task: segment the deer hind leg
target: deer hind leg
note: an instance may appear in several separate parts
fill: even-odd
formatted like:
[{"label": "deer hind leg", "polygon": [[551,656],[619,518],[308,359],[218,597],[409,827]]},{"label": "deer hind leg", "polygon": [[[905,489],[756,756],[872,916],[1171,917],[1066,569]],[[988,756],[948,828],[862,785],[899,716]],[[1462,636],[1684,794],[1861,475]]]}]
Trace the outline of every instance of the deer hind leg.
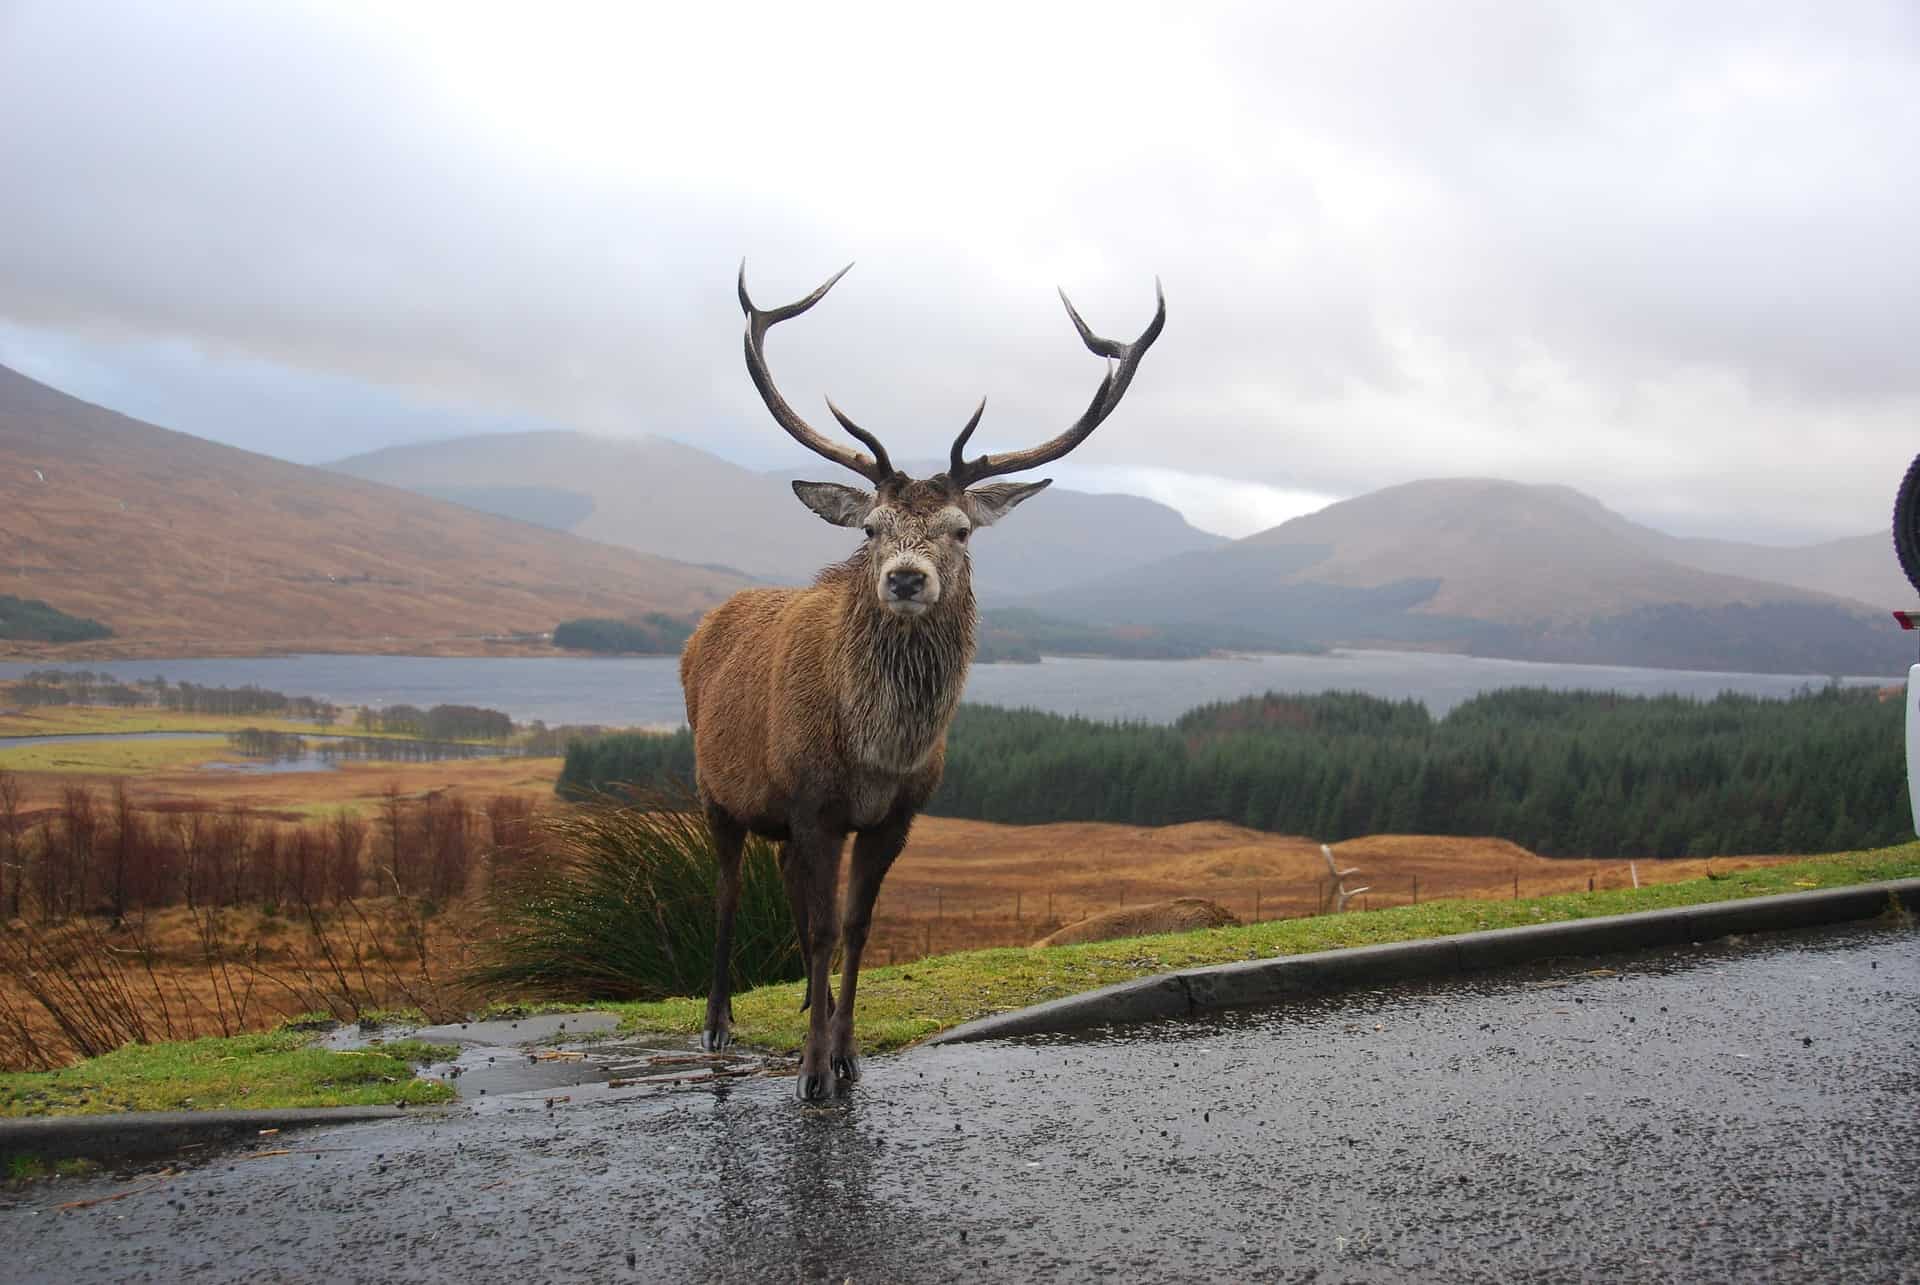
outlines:
[{"label": "deer hind leg", "polygon": [[724,1050],[732,1041],[731,980],[730,976],[732,931],[740,895],[742,859],[746,830],[716,804],[709,803],[705,810],[717,862],[716,929],[713,975],[701,1041],[702,1050],[712,1052]]},{"label": "deer hind leg", "polygon": [[897,814],[877,829],[859,833],[855,838],[842,936],[844,948],[839,1006],[830,1025],[829,1061],[836,1078],[849,1082],[860,1078],[860,1066],[853,1025],[857,982],[874,906],[884,877],[905,845],[912,819],[911,814]]},{"label": "deer hind leg", "polygon": [[789,894],[807,973],[806,994],[802,1007],[809,1010],[809,1028],[802,1054],[796,1092],[803,1101],[829,1097],[834,1082],[829,1067],[829,1022],[835,1010],[830,983],[831,960],[836,942],[836,898],[843,837],[795,826],[783,852],[782,873]]},{"label": "deer hind leg", "polygon": [[[811,958],[812,945],[809,898],[803,891],[797,892],[794,882],[787,881],[791,861],[795,860],[791,843],[783,843],[779,850],[778,864],[789,895],[800,957],[803,963]],[[808,1012],[812,1002],[812,990],[810,978],[803,980],[799,1011]],[[827,1013],[832,1014],[835,999],[830,992],[826,1002]]]}]

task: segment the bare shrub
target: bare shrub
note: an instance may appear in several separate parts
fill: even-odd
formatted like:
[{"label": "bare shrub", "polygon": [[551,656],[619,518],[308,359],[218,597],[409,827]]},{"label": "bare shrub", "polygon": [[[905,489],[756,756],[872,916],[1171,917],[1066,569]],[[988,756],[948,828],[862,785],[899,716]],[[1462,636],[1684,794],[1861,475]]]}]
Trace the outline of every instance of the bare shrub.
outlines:
[{"label": "bare shrub", "polygon": [[327,825],[327,886],[329,896],[336,901],[344,901],[359,896],[362,886],[361,854],[365,844],[367,825],[346,809],[341,807]]}]

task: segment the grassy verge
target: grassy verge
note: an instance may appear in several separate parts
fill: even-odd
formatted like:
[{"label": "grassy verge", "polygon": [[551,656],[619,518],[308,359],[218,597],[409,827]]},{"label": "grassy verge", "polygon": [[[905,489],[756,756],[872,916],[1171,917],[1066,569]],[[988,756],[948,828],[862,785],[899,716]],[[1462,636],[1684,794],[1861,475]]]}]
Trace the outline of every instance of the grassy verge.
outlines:
[{"label": "grassy verge", "polygon": [[[1121,981],[1183,968],[1451,935],[1478,930],[1573,920],[1809,889],[1920,876],[1920,843],[1871,852],[1838,854],[1685,882],[1517,900],[1450,900],[1369,912],[1275,921],[1240,927],[1059,947],[975,951],[862,971],[858,999],[859,1036],[866,1051],[895,1049],[964,1022]],[[734,998],[736,1033],[745,1042],[779,1051],[797,1051],[804,1037],[806,1016],[797,1011],[798,984],[766,986]],[[623,1029],[692,1035],[704,1018],[704,998],[605,1005],[623,1014]]]},{"label": "grassy verge", "polygon": [[84,1159],[65,1159],[50,1163],[37,1155],[7,1155],[0,1163],[0,1185],[26,1184],[52,1177],[77,1178],[97,1173],[101,1167],[97,1162]]},{"label": "grassy verge", "polygon": [[[860,1039],[870,1053],[895,1049],[972,1019],[1118,982],[1174,969],[1609,915],[1920,875],[1920,842],[1884,850],[1819,857],[1692,881],[1518,900],[1450,900],[1364,913],[1275,921],[1243,927],[1061,947],[973,951],[863,971],[859,998]],[[255,1108],[437,1102],[455,1096],[448,1085],[414,1078],[414,1065],[452,1055],[449,1048],[402,1040],[349,1054],[318,1049],[309,1032],[285,1029],[265,1034],[126,1048],[58,1072],[0,1074],[0,1117],[144,1110]],[[742,1041],[777,1051],[796,1051],[805,1033],[805,1016],[797,1011],[798,984],[784,982],[735,997],[736,1029]],[[704,998],[594,1005],[623,1014],[623,1030],[694,1035],[703,1019]],[[582,1006],[543,1004],[539,1010],[570,1010]],[[519,1015],[529,1010],[513,1006],[495,1015]]]},{"label": "grassy verge", "polygon": [[452,1056],[454,1049],[407,1039],[348,1053],[316,1048],[312,1033],[285,1029],[267,1033],[166,1044],[128,1046],[57,1072],[0,1074],[0,1117],[93,1114],[127,1111],[248,1109],[432,1103],[455,1097],[450,1085],[414,1077],[415,1065]]}]

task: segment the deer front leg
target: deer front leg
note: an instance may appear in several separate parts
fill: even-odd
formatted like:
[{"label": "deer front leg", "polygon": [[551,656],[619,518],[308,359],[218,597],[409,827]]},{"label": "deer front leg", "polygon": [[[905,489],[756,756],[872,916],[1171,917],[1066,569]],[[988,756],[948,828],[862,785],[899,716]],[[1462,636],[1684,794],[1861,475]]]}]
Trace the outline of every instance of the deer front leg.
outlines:
[{"label": "deer front leg", "polygon": [[830,1066],[838,1080],[855,1081],[861,1074],[854,1028],[855,996],[864,947],[868,937],[874,905],[884,877],[905,845],[912,818],[911,814],[897,814],[877,829],[859,833],[855,839],[843,930],[843,966],[838,1009],[833,1014],[831,1023]]},{"label": "deer front leg", "polygon": [[746,830],[715,804],[708,803],[707,819],[717,861],[716,926],[714,970],[701,1040],[702,1050],[712,1052],[723,1050],[732,1043],[730,990],[731,938],[741,887],[741,865]]},{"label": "deer front leg", "polygon": [[795,1091],[803,1101],[824,1099],[831,1094],[833,1082],[828,1058],[829,1024],[834,1008],[829,978],[835,941],[836,897],[843,838],[816,830],[804,831],[796,825],[787,844],[783,872],[807,969],[807,989],[803,1007],[808,1009],[809,1024]]},{"label": "deer front leg", "polygon": [[[803,963],[810,959],[812,950],[812,926],[809,920],[809,908],[805,897],[793,897],[793,885],[788,886],[800,957]],[[811,980],[803,979],[799,1010],[806,1013],[812,1005]],[[780,848],[780,869],[784,880],[793,848],[789,842]],[[830,1015],[835,1000],[830,992],[826,1003]]]}]

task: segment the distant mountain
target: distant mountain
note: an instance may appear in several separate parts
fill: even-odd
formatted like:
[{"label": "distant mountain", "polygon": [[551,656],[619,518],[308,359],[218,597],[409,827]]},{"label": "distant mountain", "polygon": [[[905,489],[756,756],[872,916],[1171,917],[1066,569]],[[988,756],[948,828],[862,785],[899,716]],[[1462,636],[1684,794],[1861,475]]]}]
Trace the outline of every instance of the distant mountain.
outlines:
[{"label": "distant mountain", "polygon": [[680,564],[214,443],[144,423],[85,403],[0,366],[0,591],[104,623],[117,637],[91,646],[131,654],[294,647],[324,650],[477,650],[485,636],[545,632],[567,616],[695,615],[747,582],[740,576]]},{"label": "distant mountain", "polygon": [[[1080,492],[1055,485],[1021,506],[999,525],[979,535],[970,545],[976,593],[985,604],[1007,604],[1061,591],[1092,578],[1122,572],[1181,554],[1222,549],[1230,540],[1194,527],[1173,507],[1132,494]],[[771,474],[785,493],[791,480],[832,478],[830,468],[781,469]],[[896,465],[915,477],[933,476],[948,467],[944,460],[907,460]]]},{"label": "distant mountain", "polygon": [[[568,431],[469,437],[382,450],[336,462],[337,471],[682,561],[726,566],[774,583],[806,583],[822,567],[850,554],[859,535],[823,523],[796,500],[788,484],[795,477],[834,480],[841,471],[826,463],[770,474],[744,469],[698,449],[659,436],[617,441]],[[1189,526],[1175,509],[1136,496],[1084,494],[1053,487],[973,544],[976,592],[987,603],[1052,592],[1094,574],[1124,570],[1178,553],[1222,547],[1227,541]]]},{"label": "distant mountain", "polygon": [[1889,533],[1878,532],[1805,546],[1781,548],[1705,539],[1660,538],[1673,542],[1668,546],[1656,546],[1670,559],[1692,567],[1746,578],[1767,580],[1843,597],[1886,610],[1916,606],[1916,593],[1899,568]]},{"label": "distant mountain", "polygon": [[1719,574],[1786,585],[1854,600],[1868,606],[1888,610],[1914,605],[1916,595],[1899,567],[1888,531],[1795,547],[1779,547],[1712,539],[1676,537],[1633,522],[1604,508],[1599,502],[1574,490],[1567,494],[1623,540],[1652,555],[1677,564]]},{"label": "distant mountain", "polygon": [[1722,542],[1682,540],[1639,526],[1571,488],[1479,479],[1413,482],[1348,500],[1210,552],[1187,554],[1030,601],[1058,615],[1104,623],[1227,627],[1280,644],[1408,646],[1526,659],[1783,672],[1891,674],[1904,669],[1908,648],[1881,611],[1836,592],[1709,568],[1785,565],[1812,581],[1830,564],[1846,592],[1881,592],[1860,541],[1788,552]]}]

